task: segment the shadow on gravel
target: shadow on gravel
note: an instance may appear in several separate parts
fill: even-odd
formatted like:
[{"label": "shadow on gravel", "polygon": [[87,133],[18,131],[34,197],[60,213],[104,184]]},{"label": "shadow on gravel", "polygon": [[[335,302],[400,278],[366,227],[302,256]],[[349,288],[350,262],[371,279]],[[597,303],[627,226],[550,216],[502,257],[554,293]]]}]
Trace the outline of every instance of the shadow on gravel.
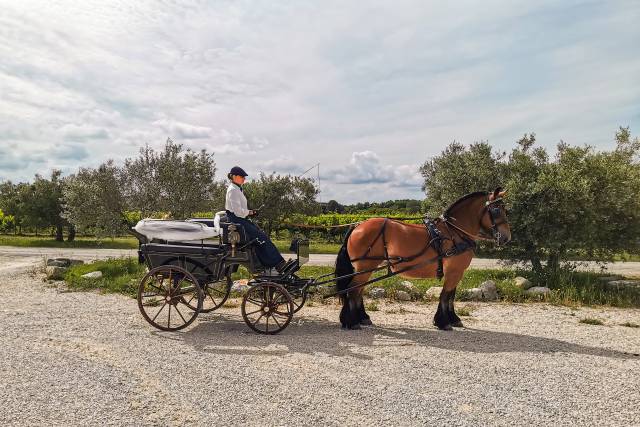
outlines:
[{"label": "shadow on gravel", "polygon": [[239,317],[231,315],[217,315],[198,324],[185,332],[161,336],[182,341],[198,351],[206,353],[271,356],[283,356],[289,353],[323,354],[369,359],[374,357],[359,352],[359,347],[387,347],[418,346],[474,353],[501,353],[518,352],[541,353],[567,353],[598,356],[610,358],[640,360],[639,354],[630,353],[571,343],[556,339],[517,334],[465,328],[449,332],[438,330],[434,328],[403,328],[367,327],[357,331],[347,331],[340,329],[339,325],[321,318],[304,317],[292,322],[287,329],[277,335],[259,335],[249,330]]}]

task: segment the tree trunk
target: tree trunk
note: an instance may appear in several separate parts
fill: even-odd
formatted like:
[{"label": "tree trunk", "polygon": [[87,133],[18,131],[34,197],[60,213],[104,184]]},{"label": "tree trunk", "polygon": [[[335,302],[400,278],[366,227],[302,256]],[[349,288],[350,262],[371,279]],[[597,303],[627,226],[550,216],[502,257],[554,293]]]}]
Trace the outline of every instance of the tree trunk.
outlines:
[{"label": "tree trunk", "polygon": [[74,241],[76,234],[76,230],[74,226],[73,225],[69,225],[68,228],[68,234],[67,241],[71,242]]},{"label": "tree trunk", "polygon": [[55,240],[59,242],[60,242],[64,241],[63,230],[63,228],[61,224],[57,224],[59,225],[56,225],[55,234]]}]

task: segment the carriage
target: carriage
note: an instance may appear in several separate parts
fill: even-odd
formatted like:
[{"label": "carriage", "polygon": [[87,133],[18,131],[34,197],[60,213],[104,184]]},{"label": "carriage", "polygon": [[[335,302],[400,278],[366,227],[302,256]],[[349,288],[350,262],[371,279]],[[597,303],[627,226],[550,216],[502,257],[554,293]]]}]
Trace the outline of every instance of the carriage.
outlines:
[{"label": "carriage", "polygon": [[213,219],[195,218],[184,221],[158,220],[142,220],[131,231],[139,240],[138,258],[140,263],[146,264],[149,270],[140,282],[137,295],[138,305],[143,318],[156,328],[167,331],[177,331],[190,325],[200,313],[208,313],[220,308],[231,295],[233,282],[231,276],[241,266],[245,267],[252,276],[242,299],[241,308],[242,317],[249,328],[260,334],[276,334],[287,327],[295,314],[304,306],[313,279],[301,279],[295,274],[309,259],[309,244],[307,240],[299,238],[293,240],[290,249],[295,252],[295,259],[290,260],[282,273],[263,267],[255,253],[256,238],[249,241],[242,226],[228,221],[225,212],[218,212]]},{"label": "carriage", "polygon": [[[181,330],[191,324],[201,312],[211,312],[221,307],[230,295],[233,283],[230,276],[243,265],[251,275],[241,306],[242,318],[251,329],[262,334],[277,334],[286,328],[312,291],[323,290],[334,284],[336,289],[323,297],[343,295],[343,309],[340,315],[342,326],[351,329],[371,323],[364,309],[361,287],[396,275],[410,272],[418,277],[444,277],[443,260],[475,250],[477,240],[493,240],[498,245],[507,243],[511,237],[501,187],[492,192],[476,192],[463,196],[451,205],[439,219],[432,220],[427,217],[409,218],[374,218],[363,222],[368,224],[358,243],[364,254],[351,257],[346,248],[353,227],[347,232],[343,246],[337,256],[335,272],[311,278],[299,278],[296,273],[309,259],[309,242],[304,239],[294,239],[290,248],[297,255],[279,272],[261,266],[255,251],[258,239],[249,239],[242,226],[229,221],[225,212],[218,212],[213,219],[197,218],[181,221],[142,220],[131,231],[139,240],[139,261],[150,269],[140,282],[138,292],[138,304],[143,317],[156,328],[169,331]],[[462,276],[458,274],[453,288],[442,292],[434,322],[441,330],[463,325],[454,310],[455,287]],[[407,232],[397,232],[398,227],[412,227],[398,224],[400,219],[423,219],[424,227],[412,228],[413,243],[406,241]],[[465,270],[469,265],[473,254],[448,263],[454,271]],[[415,253],[403,256],[398,255],[393,246],[413,246]],[[388,227],[396,229],[395,235],[387,236]],[[382,270],[387,271],[375,277],[371,275]]]}]

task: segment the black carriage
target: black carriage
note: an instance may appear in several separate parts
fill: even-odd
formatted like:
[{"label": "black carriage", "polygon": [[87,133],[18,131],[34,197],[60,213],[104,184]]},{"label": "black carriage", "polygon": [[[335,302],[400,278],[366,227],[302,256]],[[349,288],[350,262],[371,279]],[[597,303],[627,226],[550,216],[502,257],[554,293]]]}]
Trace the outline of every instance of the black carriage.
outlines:
[{"label": "black carriage", "polygon": [[138,304],[143,317],[156,328],[167,331],[175,331],[186,327],[194,321],[200,312],[211,312],[221,307],[230,295],[233,283],[231,275],[243,265],[252,275],[247,284],[248,288],[242,297],[241,310],[244,321],[253,330],[262,334],[276,334],[287,327],[293,316],[305,303],[309,286],[313,280],[300,278],[295,274],[309,258],[309,245],[306,239],[294,239],[291,246],[297,257],[290,261],[282,273],[262,267],[255,253],[256,239],[248,240],[241,225],[228,222],[224,213],[218,213],[215,220],[198,218],[185,221],[157,221],[157,225],[169,229],[183,227],[215,229],[217,236],[199,241],[169,240],[164,236],[154,237],[132,230],[140,242],[138,254],[140,263],[145,263],[149,270],[140,283],[138,291]]}]

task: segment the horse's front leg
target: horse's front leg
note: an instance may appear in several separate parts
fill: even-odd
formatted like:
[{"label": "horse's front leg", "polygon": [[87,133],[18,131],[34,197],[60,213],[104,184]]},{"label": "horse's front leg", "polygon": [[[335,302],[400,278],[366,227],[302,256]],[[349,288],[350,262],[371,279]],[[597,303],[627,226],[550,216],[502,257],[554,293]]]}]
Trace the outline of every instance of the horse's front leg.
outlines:
[{"label": "horse's front leg", "polygon": [[445,270],[444,282],[443,289],[440,296],[438,308],[434,317],[434,325],[443,330],[451,330],[453,326],[459,327],[463,327],[461,320],[455,313],[454,302],[456,290],[458,284],[463,276],[462,272]]}]

